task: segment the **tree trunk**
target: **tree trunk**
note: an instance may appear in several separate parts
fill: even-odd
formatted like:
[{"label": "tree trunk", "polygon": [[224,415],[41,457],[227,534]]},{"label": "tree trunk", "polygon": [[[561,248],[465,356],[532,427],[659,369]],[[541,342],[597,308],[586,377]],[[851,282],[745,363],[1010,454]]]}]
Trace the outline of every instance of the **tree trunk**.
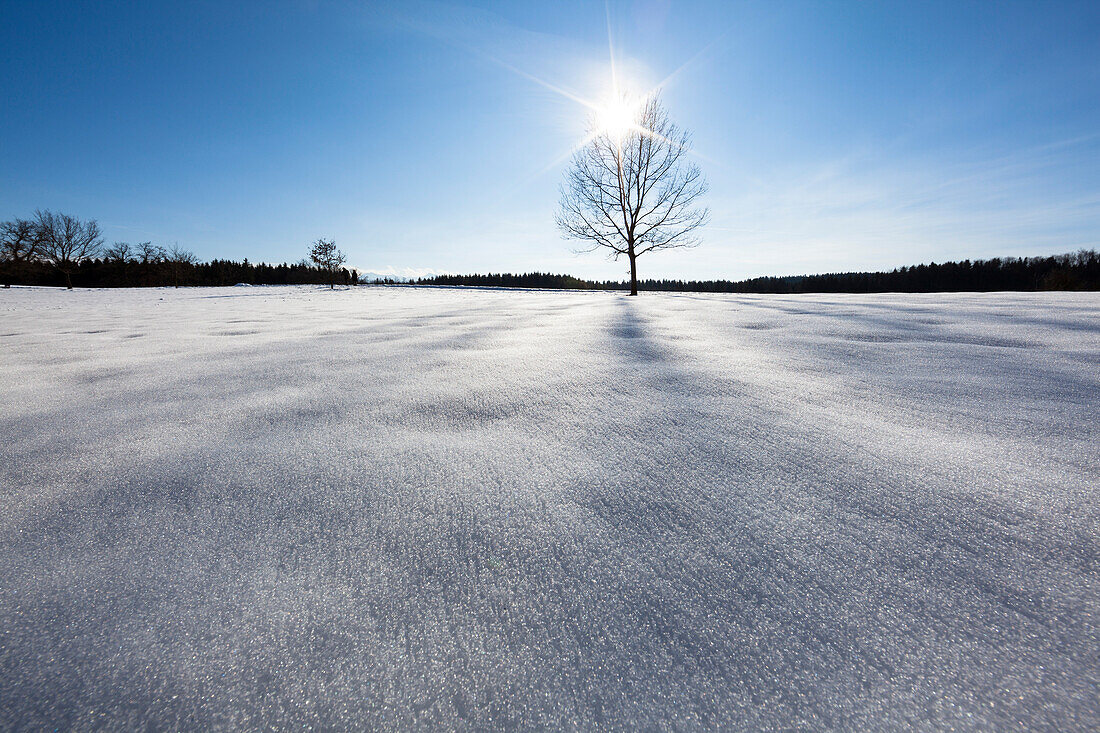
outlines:
[{"label": "tree trunk", "polygon": [[70,272],[67,270],[64,271],[66,277],[67,287],[68,290],[72,290],[73,286],[71,280]]},{"label": "tree trunk", "polygon": [[628,254],[630,265],[631,286],[630,295],[633,296],[638,296],[637,283],[636,258],[633,246],[630,246]]}]

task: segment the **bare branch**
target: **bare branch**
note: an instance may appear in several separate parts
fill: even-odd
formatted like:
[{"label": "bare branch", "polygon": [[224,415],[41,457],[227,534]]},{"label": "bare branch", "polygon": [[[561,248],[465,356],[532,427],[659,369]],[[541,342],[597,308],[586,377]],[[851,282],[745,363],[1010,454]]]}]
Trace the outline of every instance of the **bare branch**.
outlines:
[{"label": "bare branch", "polygon": [[23,219],[16,219],[11,221],[0,222],[0,260],[13,263],[20,263],[35,258],[40,244],[38,231],[35,222]]},{"label": "bare branch", "polygon": [[125,242],[115,242],[111,247],[105,250],[104,255],[106,258],[119,263],[123,263],[129,261],[132,253],[132,249],[129,243]]},{"label": "bare branch", "polygon": [[162,248],[147,241],[139,243],[136,247],[136,253],[143,264],[157,263],[166,259],[166,251]]}]

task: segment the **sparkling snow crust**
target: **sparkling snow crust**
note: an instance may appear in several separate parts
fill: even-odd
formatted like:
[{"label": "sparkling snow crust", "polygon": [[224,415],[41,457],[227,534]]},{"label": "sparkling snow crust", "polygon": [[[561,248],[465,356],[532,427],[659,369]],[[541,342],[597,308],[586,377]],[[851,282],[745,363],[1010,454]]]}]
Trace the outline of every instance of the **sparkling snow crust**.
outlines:
[{"label": "sparkling snow crust", "polygon": [[382,287],[347,289],[259,287],[96,291],[12,288],[0,299],[0,729],[409,728],[575,729],[1100,729],[1100,295],[1094,293],[752,296]]}]

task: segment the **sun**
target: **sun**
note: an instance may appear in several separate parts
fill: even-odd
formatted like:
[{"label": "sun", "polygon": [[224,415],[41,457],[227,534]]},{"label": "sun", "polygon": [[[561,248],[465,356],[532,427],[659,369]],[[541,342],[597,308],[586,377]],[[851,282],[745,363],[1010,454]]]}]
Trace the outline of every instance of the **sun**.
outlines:
[{"label": "sun", "polygon": [[597,132],[605,135],[611,139],[620,141],[638,128],[638,118],[639,102],[623,96],[618,96],[607,100],[602,104],[596,106],[596,122]]}]

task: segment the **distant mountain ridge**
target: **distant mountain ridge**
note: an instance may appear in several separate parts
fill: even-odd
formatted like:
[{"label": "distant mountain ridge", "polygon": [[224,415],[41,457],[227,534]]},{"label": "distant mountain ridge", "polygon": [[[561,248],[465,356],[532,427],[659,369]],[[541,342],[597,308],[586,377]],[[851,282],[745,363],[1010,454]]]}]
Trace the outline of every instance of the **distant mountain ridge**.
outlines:
[{"label": "distant mountain ridge", "polygon": [[405,283],[412,282],[413,278],[401,275],[381,273],[369,271],[359,271],[358,278],[360,283],[369,283],[377,281]]}]

